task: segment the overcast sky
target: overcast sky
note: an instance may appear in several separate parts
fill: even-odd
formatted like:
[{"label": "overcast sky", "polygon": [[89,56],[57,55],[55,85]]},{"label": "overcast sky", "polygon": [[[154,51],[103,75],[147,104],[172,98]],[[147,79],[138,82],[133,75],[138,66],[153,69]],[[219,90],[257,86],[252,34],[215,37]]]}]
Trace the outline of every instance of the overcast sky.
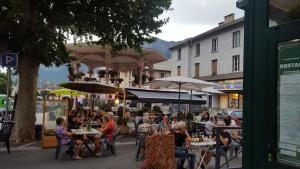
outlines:
[{"label": "overcast sky", "polygon": [[166,25],[162,27],[162,33],[157,35],[156,36],[162,39],[170,41],[177,41],[185,39],[189,37],[195,36],[204,32],[217,26],[220,21],[221,23],[224,19],[224,16],[231,13],[235,13],[235,18],[239,18],[244,16],[244,12],[236,7],[236,0],[172,0],[172,6],[173,10],[164,13],[161,17],[169,17],[169,21]]}]

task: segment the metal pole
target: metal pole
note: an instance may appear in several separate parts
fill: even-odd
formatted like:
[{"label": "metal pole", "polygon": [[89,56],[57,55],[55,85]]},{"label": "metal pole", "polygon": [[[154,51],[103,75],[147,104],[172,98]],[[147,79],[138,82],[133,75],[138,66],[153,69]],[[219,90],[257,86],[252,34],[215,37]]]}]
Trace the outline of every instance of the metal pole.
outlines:
[{"label": "metal pole", "polygon": [[191,89],[190,100],[189,109],[189,113],[191,113],[191,108],[192,96],[192,91]]},{"label": "metal pole", "polygon": [[215,165],[215,169],[220,169],[220,153],[221,149],[220,144],[220,138],[221,132],[220,134],[221,130],[220,132],[221,129],[220,128],[216,128],[216,150]]},{"label": "metal pole", "polygon": [[179,93],[178,100],[179,98],[178,103],[178,113],[180,110],[180,103],[181,89],[181,82],[179,82]]},{"label": "metal pole", "polygon": [[10,84],[9,86],[10,82],[10,72],[11,70],[9,66],[7,69],[7,85],[6,100],[6,111],[5,120],[8,120],[8,116],[9,106],[9,92]]}]

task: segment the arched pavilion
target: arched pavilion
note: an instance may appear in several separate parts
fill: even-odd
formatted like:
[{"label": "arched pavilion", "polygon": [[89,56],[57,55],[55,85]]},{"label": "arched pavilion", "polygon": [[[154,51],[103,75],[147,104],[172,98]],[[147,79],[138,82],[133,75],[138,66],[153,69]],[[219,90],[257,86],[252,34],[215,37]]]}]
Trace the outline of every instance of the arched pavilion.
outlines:
[{"label": "arched pavilion", "polygon": [[72,56],[75,56],[78,60],[72,64],[75,71],[78,70],[76,66],[80,63],[87,65],[89,72],[93,71],[96,67],[106,67],[105,81],[108,85],[109,81],[109,70],[113,70],[118,72],[122,72],[133,71],[139,72],[139,88],[142,84],[142,74],[147,66],[150,70],[150,77],[154,76],[153,75],[153,64],[161,62],[167,60],[165,56],[158,51],[153,49],[142,48],[140,53],[130,48],[121,50],[113,53],[110,46],[106,46],[82,44],[72,45],[74,44],[67,44],[66,47]]}]

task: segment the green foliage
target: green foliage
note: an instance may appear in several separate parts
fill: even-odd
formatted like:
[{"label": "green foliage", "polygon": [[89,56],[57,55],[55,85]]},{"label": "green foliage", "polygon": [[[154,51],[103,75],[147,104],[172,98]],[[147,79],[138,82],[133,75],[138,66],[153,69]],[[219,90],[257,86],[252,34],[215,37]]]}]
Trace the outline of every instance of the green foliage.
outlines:
[{"label": "green foliage", "polygon": [[[7,90],[7,74],[5,73],[1,73],[0,71],[0,94],[6,94]],[[9,88],[10,91],[8,92],[11,92],[11,87],[12,83],[10,80],[10,90]]]},{"label": "green foliage", "polygon": [[153,106],[152,110],[155,112],[160,112],[161,110],[162,109],[158,106]]},{"label": "green foliage", "polygon": [[4,73],[0,73],[0,94],[5,94],[6,92],[7,79],[7,75]]},{"label": "green foliage", "polygon": [[112,107],[111,109],[112,106],[109,104],[104,103],[100,105],[100,109],[101,109],[107,112],[112,111]]},{"label": "green foliage", "polygon": [[141,111],[144,113],[150,111],[150,108],[143,106],[145,107],[142,107]]},{"label": "green foliage", "polygon": [[67,53],[65,45],[70,36],[73,35],[75,42],[81,42],[86,40],[91,42],[93,35],[99,37],[95,44],[105,45],[110,44],[115,51],[123,48],[130,47],[139,50],[143,42],[148,42],[152,41],[152,35],[161,32],[160,27],[164,25],[168,20],[168,18],[162,19],[158,18],[163,12],[170,9],[171,0],[138,0],[134,1],[130,0],[87,0],[0,0],[0,18],[1,22],[0,29],[0,51],[5,50],[18,52],[20,57],[25,56],[33,57],[36,64],[42,64],[49,66],[53,64],[60,65],[69,62],[71,58]]}]

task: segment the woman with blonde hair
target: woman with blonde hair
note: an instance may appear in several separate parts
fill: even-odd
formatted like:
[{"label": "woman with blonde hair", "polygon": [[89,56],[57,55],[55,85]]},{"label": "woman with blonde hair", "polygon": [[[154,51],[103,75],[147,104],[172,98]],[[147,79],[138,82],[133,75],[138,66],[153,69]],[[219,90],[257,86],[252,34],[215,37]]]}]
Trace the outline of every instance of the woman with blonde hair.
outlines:
[{"label": "woman with blonde hair", "polygon": [[[186,124],[184,121],[180,121],[175,124],[175,130],[174,134],[175,138],[175,147],[176,145],[175,153],[175,158],[179,158],[184,157],[187,155],[184,147],[183,146],[184,143],[189,143],[190,141],[189,137],[186,133]],[[188,153],[189,158],[189,167],[190,169],[194,169],[195,159],[195,154],[191,153]],[[179,168],[182,169],[185,160],[182,160],[181,159]]]}]

